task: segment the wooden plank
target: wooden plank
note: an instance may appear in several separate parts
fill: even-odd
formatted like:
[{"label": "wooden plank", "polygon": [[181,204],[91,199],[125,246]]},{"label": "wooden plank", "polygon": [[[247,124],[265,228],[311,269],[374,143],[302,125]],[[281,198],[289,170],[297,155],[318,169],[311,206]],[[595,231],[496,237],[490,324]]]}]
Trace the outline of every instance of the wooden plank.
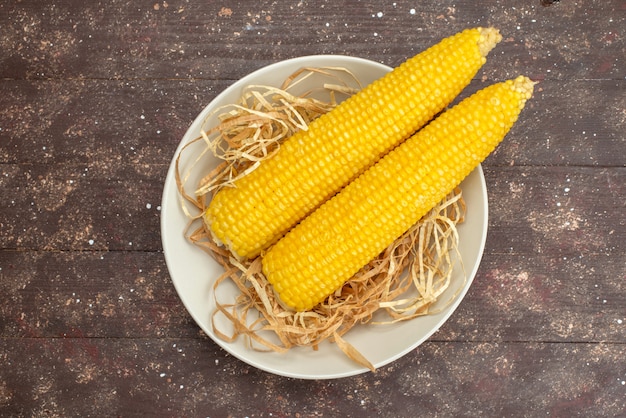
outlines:
[{"label": "wooden plank", "polygon": [[[213,98],[231,83],[226,81],[191,80],[187,81],[139,80],[125,81],[85,80],[57,81],[6,81],[0,81],[0,163],[41,164],[89,164],[104,174],[129,169],[143,174],[150,173],[154,165],[169,164],[177,145],[193,120]],[[555,165],[623,166],[623,152],[626,142],[623,131],[626,120],[626,82],[614,80],[555,81],[546,79],[536,87],[536,94],[522,114],[519,121],[493,155],[486,161],[487,165]],[[459,97],[464,97],[489,83],[476,81]],[[594,113],[588,111],[589,105],[595,107]]]},{"label": "wooden plank", "polygon": [[626,22],[622,0],[592,0],[584,2],[564,2],[554,7],[541,7],[539,0],[519,3],[514,6],[496,6],[491,2],[447,0],[418,5],[402,1],[384,6],[374,1],[277,3],[266,1],[225,6],[215,2],[200,2],[179,4],[157,1],[141,4],[117,0],[105,5],[66,0],[44,5],[35,0],[24,0],[0,5],[0,36],[2,50],[7,52],[0,59],[0,78],[105,78],[110,79],[161,78],[192,78],[237,79],[254,69],[285,58],[314,54],[348,54],[396,65],[407,57],[424,49],[439,39],[471,26],[497,25],[504,34],[505,40],[497,53],[497,63],[489,64],[483,74],[489,78],[506,78],[524,70],[541,79],[623,79],[625,70],[622,64],[625,39],[619,35]]},{"label": "wooden plank", "polygon": [[624,329],[626,322],[626,267],[623,253],[568,256],[547,256],[539,254],[507,254],[490,252],[485,254],[475,279],[466,296],[450,319],[431,339],[439,341],[494,341],[517,342],[531,341],[542,342],[608,342],[624,344],[626,340]]},{"label": "wooden plank", "polygon": [[[0,186],[6,193],[0,201],[0,220],[3,230],[0,240],[0,248],[59,250],[89,250],[160,251],[160,201],[167,165],[150,166],[148,173],[142,173],[142,167],[122,164],[120,169],[110,171],[96,161],[93,165],[20,165],[6,164],[1,166]],[[490,203],[490,220],[487,252],[555,255],[606,254],[624,254],[625,223],[614,214],[623,211],[626,182],[626,168],[560,167],[513,167],[485,167]],[[537,203],[529,208],[528,201]]]},{"label": "wooden plank", "polygon": [[427,343],[377,372],[334,381],[307,381],[285,378],[261,372],[225,354],[213,344],[203,339],[156,339],[23,338],[4,340],[0,355],[6,367],[0,368],[0,414],[7,416],[199,416],[267,417],[272,416],[376,416],[385,417],[412,416],[416,411],[431,416],[541,416],[567,417],[579,414],[585,416],[621,416],[626,410],[624,392],[626,347],[622,344],[479,343]]},{"label": "wooden plank", "polygon": [[486,167],[485,171],[489,198],[489,231],[488,240],[491,240],[493,251],[499,253],[509,253],[571,256],[576,257],[592,253],[610,255],[626,254],[626,249],[623,238],[626,234],[624,218],[616,215],[623,212],[626,193],[626,168],[530,167]]},{"label": "wooden plank", "polygon": [[112,338],[179,337],[191,337],[197,335],[200,331],[183,306],[171,282],[162,254],[158,252],[103,252],[95,251],[73,252],[58,252],[8,251],[0,251],[0,287],[2,291],[0,311],[0,335],[5,338],[80,337]]},{"label": "wooden plank", "polygon": [[[52,337],[147,338],[156,336],[167,338],[193,337],[201,331],[188,315],[173,287],[162,254],[150,252],[84,252],[8,251],[0,251],[0,334],[4,338]],[[623,254],[582,254],[578,256],[550,256],[530,254],[505,254],[491,250],[485,255],[473,285],[457,311],[433,338],[437,341],[486,341],[517,342],[522,341],[626,343],[626,335],[623,331],[626,308],[626,271]]]},{"label": "wooden plank", "polygon": [[193,80],[177,81],[173,80],[159,81],[145,80],[123,81],[93,80],[43,81],[5,80],[0,82],[0,163],[43,164],[90,164],[104,175],[133,167],[142,175],[149,175],[153,165],[168,165],[176,148],[192,121],[209,102],[232,82]]},{"label": "wooden plank", "polygon": [[3,226],[3,233],[0,239],[0,247],[7,248],[57,250],[86,250],[90,251],[107,249],[116,250],[160,251],[160,202],[166,166],[150,166],[150,171],[141,173],[141,166],[122,165],[122,170],[105,171],[112,168],[95,160],[94,165],[3,165],[0,186],[6,193],[0,204],[0,222]]}]

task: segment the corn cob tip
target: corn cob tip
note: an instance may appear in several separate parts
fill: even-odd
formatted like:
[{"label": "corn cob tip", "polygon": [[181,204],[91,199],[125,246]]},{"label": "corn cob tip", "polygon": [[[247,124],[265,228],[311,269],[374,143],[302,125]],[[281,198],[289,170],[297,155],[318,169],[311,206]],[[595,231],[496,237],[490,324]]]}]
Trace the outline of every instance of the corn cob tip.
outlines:
[{"label": "corn cob tip", "polygon": [[534,90],[534,86],[537,82],[534,82],[525,76],[519,76],[512,81],[512,88],[523,95],[526,100],[531,98]]},{"label": "corn cob tip", "polygon": [[478,28],[480,33],[480,37],[478,43],[479,50],[482,56],[486,57],[491,50],[503,39],[498,29],[491,27],[488,28]]}]

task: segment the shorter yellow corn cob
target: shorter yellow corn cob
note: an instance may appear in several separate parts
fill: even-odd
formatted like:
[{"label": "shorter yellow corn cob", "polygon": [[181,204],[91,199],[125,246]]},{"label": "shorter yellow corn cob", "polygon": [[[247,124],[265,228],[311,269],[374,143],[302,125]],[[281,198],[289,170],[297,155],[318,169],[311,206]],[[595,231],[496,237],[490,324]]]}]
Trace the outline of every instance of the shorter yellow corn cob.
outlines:
[{"label": "shorter yellow corn cob", "polygon": [[305,219],[267,251],[262,261],[263,272],[283,302],[297,311],[309,310],[331,294],[407,230],[458,185],[482,161],[491,153],[513,125],[533,90],[533,83],[526,77],[519,78],[487,87],[445,112],[415,135],[391,152]]},{"label": "shorter yellow corn cob", "polygon": [[472,79],[486,60],[486,55],[502,38],[495,28],[476,28],[465,30],[442,41],[405,62],[394,70],[365,88],[310,124],[307,130],[299,131],[282,144],[278,153],[271,158],[263,161],[257,169],[235,182],[234,187],[223,188],[213,197],[203,219],[216,239],[241,258],[254,258],[279,239],[283,234],[385,154],[420,128],[448,105]]}]

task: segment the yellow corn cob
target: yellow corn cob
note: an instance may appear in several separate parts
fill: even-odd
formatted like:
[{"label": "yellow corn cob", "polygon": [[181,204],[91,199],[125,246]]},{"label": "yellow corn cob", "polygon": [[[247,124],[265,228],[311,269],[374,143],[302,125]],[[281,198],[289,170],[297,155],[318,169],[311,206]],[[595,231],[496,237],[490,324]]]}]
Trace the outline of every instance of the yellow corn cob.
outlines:
[{"label": "yellow corn cob", "polygon": [[276,155],[265,161],[255,170],[235,183],[234,187],[221,189],[213,198],[203,217],[217,239],[240,257],[252,258],[271,245],[293,226],[394,147],[422,126],[451,102],[470,81],[485,61],[485,56],[501,38],[496,28],[466,30],[449,38],[410,59],[312,123],[306,131],[300,131],[285,141]]},{"label": "yellow corn cob", "polygon": [[386,156],[311,214],[267,251],[262,260],[263,272],[283,302],[294,310],[309,310],[340,287],[362,267],[374,258],[415,223],[450,192],[483,160],[492,152],[515,122],[526,101],[532,94],[533,84],[527,77],[521,77],[489,86],[444,113]]}]

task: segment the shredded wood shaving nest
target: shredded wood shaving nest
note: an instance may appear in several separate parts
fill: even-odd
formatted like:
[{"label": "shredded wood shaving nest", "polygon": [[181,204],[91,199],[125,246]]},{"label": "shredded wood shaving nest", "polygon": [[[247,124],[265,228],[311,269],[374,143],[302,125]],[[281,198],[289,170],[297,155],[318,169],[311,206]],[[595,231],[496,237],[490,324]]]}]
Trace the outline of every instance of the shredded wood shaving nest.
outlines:
[{"label": "shredded wood shaving nest", "polygon": [[[216,308],[212,318],[213,330],[218,337],[229,343],[244,335],[252,349],[284,352],[295,346],[309,346],[316,350],[325,339],[336,343],[345,354],[359,364],[374,371],[374,366],[342,337],[354,326],[360,324],[386,324],[408,320],[435,312],[432,306],[449,287],[457,254],[458,236],[456,225],[464,220],[465,207],[459,187],[452,193],[323,303],[306,312],[294,312],[283,307],[261,270],[261,256],[251,260],[239,260],[225,248],[217,245],[201,219],[212,194],[255,169],[262,160],[270,157],[280,148],[280,143],[298,130],[305,129],[312,120],[336,106],[338,94],[350,95],[362,88],[355,77],[343,68],[304,68],[290,76],[280,88],[265,86],[250,86],[245,90],[239,103],[221,108],[216,111],[220,123],[213,127],[204,127],[200,136],[191,142],[205,141],[207,150],[222,160],[218,167],[204,177],[192,195],[185,191],[185,178],[177,168],[177,182],[182,200],[190,202],[198,211],[192,215],[183,201],[183,207],[191,220],[185,234],[189,240],[207,252],[225,269],[213,286]],[[330,79],[318,90],[295,94],[290,92],[308,78],[315,75]],[[226,303],[217,299],[215,290],[226,282],[234,283],[241,293],[235,300]],[[227,332],[217,326],[219,315],[232,322],[232,329]],[[458,291],[442,304],[437,311],[442,310],[458,296]],[[326,94],[326,100],[318,98],[320,91]]]}]

